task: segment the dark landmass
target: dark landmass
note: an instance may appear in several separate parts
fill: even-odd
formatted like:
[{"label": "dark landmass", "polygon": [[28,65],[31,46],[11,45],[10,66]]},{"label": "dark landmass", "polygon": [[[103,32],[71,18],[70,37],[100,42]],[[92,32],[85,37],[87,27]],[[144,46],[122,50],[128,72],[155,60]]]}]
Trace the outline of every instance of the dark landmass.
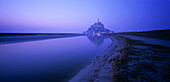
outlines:
[{"label": "dark landmass", "polygon": [[18,36],[31,35],[83,35],[85,34],[77,33],[0,33],[0,37],[3,36]]},{"label": "dark landmass", "polygon": [[2,44],[17,43],[22,42],[35,41],[48,39],[63,38],[68,37],[72,37],[81,36],[85,34],[71,33],[0,33],[0,46]]},{"label": "dark landmass", "polygon": [[147,31],[133,32],[125,32],[115,33],[117,34],[130,35],[138,36],[142,36],[150,38],[155,38],[163,40],[170,40],[170,36],[169,38],[170,34],[170,29],[167,29],[163,30],[159,30]]}]

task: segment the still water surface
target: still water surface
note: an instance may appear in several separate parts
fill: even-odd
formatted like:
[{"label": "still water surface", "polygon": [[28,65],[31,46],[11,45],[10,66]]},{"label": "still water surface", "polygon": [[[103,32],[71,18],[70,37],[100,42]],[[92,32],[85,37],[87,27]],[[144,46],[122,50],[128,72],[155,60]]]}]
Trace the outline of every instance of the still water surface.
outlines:
[{"label": "still water surface", "polygon": [[0,81],[7,81],[11,82],[15,81],[20,82],[38,82],[50,82],[67,81],[82,69],[86,65],[90,63],[93,58],[100,53],[107,49],[107,48],[111,43],[112,42],[109,38],[105,39],[97,37],[98,38],[93,38],[85,36],[78,36],[74,37],[56,38],[43,40],[33,41],[24,42],[5,44],[1,44],[0,47]]}]

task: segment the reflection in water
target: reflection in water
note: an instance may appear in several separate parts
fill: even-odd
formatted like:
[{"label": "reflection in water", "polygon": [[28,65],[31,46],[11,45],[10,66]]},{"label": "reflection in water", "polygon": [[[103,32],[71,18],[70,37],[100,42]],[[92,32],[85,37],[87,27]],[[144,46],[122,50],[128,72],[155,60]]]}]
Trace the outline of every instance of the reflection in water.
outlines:
[{"label": "reflection in water", "polygon": [[87,36],[91,42],[95,44],[95,46],[96,44],[98,48],[104,41],[104,39],[109,38],[107,36],[103,35],[97,35],[99,34],[95,35],[89,34]]},{"label": "reflection in water", "polygon": [[[8,42],[5,44],[1,44],[0,47],[0,82],[60,82],[69,80],[69,79],[81,70],[81,68],[90,63],[95,56],[100,53],[107,49],[107,48],[110,44],[112,41],[108,39],[104,41],[104,36],[100,37],[94,36],[90,38],[89,39],[96,44],[101,45],[98,48],[91,44],[91,43],[86,37],[82,36],[75,37],[59,38],[55,38],[51,39],[52,36],[47,37],[47,36],[38,37],[39,36],[30,36],[28,40],[26,36],[15,36],[16,40],[13,42],[17,42],[18,43],[13,43],[7,40],[3,42]],[[59,35],[55,35],[55,37],[62,37]],[[33,39],[30,37],[36,37],[38,38]],[[45,40],[44,38],[51,38]],[[38,41],[33,41],[36,39]],[[23,42],[26,41],[29,40],[28,42]],[[8,43],[12,43],[12,44],[8,44]],[[73,35],[68,35],[71,36]],[[13,37],[8,37],[11,38]]]}]

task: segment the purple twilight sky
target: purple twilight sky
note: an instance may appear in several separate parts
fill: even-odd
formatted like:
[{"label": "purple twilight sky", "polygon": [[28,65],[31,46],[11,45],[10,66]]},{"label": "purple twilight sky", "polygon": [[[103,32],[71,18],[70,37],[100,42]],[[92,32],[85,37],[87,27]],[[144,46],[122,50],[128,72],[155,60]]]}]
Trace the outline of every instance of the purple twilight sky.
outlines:
[{"label": "purple twilight sky", "polygon": [[170,28],[170,0],[0,0],[0,32],[21,32],[19,33],[28,32],[61,32],[59,33],[66,32],[70,32],[68,33],[76,32],[81,33],[89,28],[92,24],[96,22],[98,18],[99,18],[101,22],[106,26],[104,27],[112,30],[116,32],[133,31],[153,30],[162,29],[166,29]]}]

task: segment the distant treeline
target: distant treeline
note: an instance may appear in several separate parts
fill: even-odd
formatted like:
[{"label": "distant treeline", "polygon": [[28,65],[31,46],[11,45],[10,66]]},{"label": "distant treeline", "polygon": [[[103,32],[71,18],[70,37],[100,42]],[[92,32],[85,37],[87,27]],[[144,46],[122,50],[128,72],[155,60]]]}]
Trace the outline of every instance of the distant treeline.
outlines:
[{"label": "distant treeline", "polygon": [[165,40],[170,40],[170,29],[166,29],[164,30],[160,30],[146,31],[132,32],[121,32],[116,34],[120,34],[129,35],[142,36],[150,38],[155,38]]},{"label": "distant treeline", "polygon": [[0,33],[0,36],[18,36],[31,35],[84,35],[80,33]]}]

